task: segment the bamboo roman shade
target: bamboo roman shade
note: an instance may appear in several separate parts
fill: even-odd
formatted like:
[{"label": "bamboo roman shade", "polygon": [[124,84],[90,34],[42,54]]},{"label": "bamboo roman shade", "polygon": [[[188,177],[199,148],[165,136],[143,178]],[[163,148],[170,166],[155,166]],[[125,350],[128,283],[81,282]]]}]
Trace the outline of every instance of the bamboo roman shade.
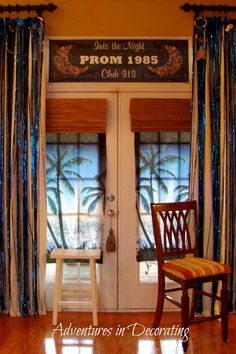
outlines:
[{"label": "bamboo roman shade", "polygon": [[133,132],[164,131],[168,132],[175,131],[184,131],[186,132],[191,130],[190,99],[178,99],[174,98],[162,99],[135,99],[131,99],[130,107],[131,123],[131,129]]},{"label": "bamboo roman shade", "polygon": [[46,106],[46,131],[53,133],[104,133],[106,130],[107,104],[107,99],[53,99],[49,98],[51,99],[47,99]]}]

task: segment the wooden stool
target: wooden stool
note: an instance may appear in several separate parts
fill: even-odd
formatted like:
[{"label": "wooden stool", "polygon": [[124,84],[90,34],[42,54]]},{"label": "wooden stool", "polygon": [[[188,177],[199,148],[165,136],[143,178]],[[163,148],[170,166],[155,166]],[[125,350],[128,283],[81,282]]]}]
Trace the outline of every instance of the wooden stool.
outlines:
[{"label": "wooden stool", "polygon": [[[55,285],[54,290],[53,313],[53,325],[57,325],[57,314],[60,310],[62,305],[66,305],[71,308],[79,307],[84,308],[91,306],[93,313],[93,325],[97,326],[98,297],[97,292],[96,268],[96,264],[95,260],[100,258],[101,254],[101,250],[97,249],[92,250],[76,249],[54,249],[51,253],[50,258],[56,259],[56,266]],[[77,259],[89,260],[91,280],[91,302],[71,301],[62,301],[62,286],[63,264],[63,259],[70,259],[79,260]],[[75,293],[79,291],[74,291],[69,294]]]}]

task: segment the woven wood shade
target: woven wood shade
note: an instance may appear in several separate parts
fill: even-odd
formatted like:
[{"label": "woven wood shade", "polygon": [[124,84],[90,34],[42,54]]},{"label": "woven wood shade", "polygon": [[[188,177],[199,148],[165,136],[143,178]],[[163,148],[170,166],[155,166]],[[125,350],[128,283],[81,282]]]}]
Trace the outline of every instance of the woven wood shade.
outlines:
[{"label": "woven wood shade", "polygon": [[47,99],[46,106],[46,131],[53,133],[102,133],[106,132],[107,103],[107,99]]},{"label": "woven wood shade", "polygon": [[167,132],[176,131],[191,131],[190,99],[131,99],[130,107],[131,121],[131,129],[133,132],[164,131],[169,131]]}]

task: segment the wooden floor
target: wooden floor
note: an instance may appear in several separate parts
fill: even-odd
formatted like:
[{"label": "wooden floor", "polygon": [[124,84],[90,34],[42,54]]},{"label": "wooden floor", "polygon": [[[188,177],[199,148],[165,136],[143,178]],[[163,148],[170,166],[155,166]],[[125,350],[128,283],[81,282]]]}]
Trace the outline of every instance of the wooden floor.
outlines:
[{"label": "wooden floor", "polygon": [[[155,335],[157,336],[146,335],[152,324],[153,317],[153,313],[99,313],[98,318],[99,325],[97,328],[90,326],[92,319],[91,313],[64,312],[59,314],[58,319],[59,323],[58,327],[52,327],[52,313],[48,312],[46,316],[21,318],[11,318],[7,316],[0,316],[0,353],[7,354],[53,354],[57,353],[68,354],[142,354],[151,354],[155,353],[176,354],[183,353],[180,337],[177,335]],[[236,353],[236,315],[230,315],[229,324],[229,336],[228,343],[224,344],[221,339],[220,330],[220,321],[215,321],[205,322],[198,324],[191,325],[190,330],[190,339],[188,353],[211,354],[231,354]],[[166,312],[163,317],[160,328],[164,329],[172,330],[172,334],[177,333],[179,327],[179,314]]]}]

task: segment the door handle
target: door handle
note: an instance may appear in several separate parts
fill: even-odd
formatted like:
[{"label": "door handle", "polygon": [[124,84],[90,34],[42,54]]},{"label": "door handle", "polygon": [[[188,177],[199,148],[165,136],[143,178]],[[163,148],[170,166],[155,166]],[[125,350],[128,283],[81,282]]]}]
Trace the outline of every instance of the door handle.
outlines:
[{"label": "door handle", "polygon": [[110,217],[114,217],[115,215],[115,211],[113,209],[109,209],[107,213]]},{"label": "door handle", "polygon": [[112,194],[107,194],[106,196],[107,200],[112,202],[113,201],[115,200],[115,196]]}]

